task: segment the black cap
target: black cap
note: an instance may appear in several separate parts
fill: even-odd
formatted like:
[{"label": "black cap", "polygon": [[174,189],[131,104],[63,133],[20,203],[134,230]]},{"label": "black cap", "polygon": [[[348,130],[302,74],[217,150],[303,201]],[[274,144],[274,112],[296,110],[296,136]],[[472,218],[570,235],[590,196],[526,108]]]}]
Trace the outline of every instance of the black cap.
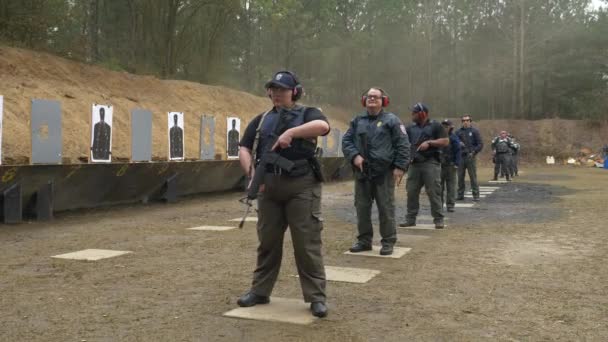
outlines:
[{"label": "black cap", "polygon": [[415,104],[412,108],[412,113],[424,112],[427,113],[429,112],[428,107],[422,103],[418,102],[420,103]]},{"label": "black cap", "polygon": [[281,71],[274,75],[272,80],[268,81],[265,85],[266,89],[273,87],[283,88],[288,89],[295,89],[298,84],[297,80],[291,72]]},{"label": "black cap", "polygon": [[446,125],[450,127],[454,127],[453,126],[452,122],[448,119],[444,119],[442,122],[443,125]]}]

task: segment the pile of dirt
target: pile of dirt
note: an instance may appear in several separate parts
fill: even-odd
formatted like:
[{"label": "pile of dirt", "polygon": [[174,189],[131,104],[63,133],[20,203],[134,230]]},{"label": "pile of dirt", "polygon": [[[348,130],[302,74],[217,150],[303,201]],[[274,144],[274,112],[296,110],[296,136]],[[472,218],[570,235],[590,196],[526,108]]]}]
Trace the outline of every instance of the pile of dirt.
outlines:
[{"label": "pile of dirt", "polygon": [[[130,111],[139,107],[153,112],[153,159],[166,160],[168,154],[167,111],[185,112],[185,150],[187,159],[199,159],[199,135],[201,114],[211,115],[216,118],[216,153],[225,156],[226,136],[226,117],[233,116],[241,118],[243,128],[256,115],[268,109],[270,101],[266,98],[219,86],[212,86],[186,81],[161,80],[157,78],[113,71],[96,66],[76,62],[48,54],[14,48],[0,47],[0,95],[4,96],[3,160],[5,164],[29,163],[31,152],[30,123],[31,99],[57,100],[61,102],[62,113],[64,162],[79,163],[79,158],[87,160],[89,149],[91,107],[93,103],[114,105],[113,132],[113,155],[115,160],[130,159]],[[343,113],[332,115],[336,108],[326,107],[325,111],[333,126],[344,128],[345,124],[331,117],[344,117]]]}]

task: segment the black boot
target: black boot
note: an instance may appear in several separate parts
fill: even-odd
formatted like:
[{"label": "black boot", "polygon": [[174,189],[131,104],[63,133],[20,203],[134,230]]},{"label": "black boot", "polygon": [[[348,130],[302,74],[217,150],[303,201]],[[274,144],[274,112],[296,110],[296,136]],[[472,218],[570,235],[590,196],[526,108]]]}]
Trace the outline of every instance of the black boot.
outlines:
[{"label": "black boot", "polygon": [[380,255],[386,256],[394,254],[393,253],[393,245],[391,244],[383,244],[381,249],[380,251]]},{"label": "black boot", "polygon": [[237,304],[241,307],[250,307],[254,306],[258,304],[268,304],[270,301],[269,297],[265,296],[259,296],[251,292],[249,292],[238,299]]},{"label": "black boot", "polygon": [[328,313],[328,311],[327,307],[324,302],[312,302],[310,306],[310,309],[314,317],[315,316],[321,318],[326,317]]},{"label": "black boot", "polygon": [[357,253],[367,251],[373,250],[371,244],[367,244],[363,242],[359,241],[357,241],[350,249],[349,251],[352,253]]}]

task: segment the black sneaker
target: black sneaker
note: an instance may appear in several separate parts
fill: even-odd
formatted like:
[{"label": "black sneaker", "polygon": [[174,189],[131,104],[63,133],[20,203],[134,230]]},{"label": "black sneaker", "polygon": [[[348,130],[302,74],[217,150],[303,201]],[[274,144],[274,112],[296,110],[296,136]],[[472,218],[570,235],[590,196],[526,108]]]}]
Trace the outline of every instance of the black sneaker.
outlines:
[{"label": "black sneaker", "polygon": [[362,242],[358,241],[351,247],[349,251],[352,253],[357,253],[361,252],[368,251],[372,250],[372,246],[370,244],[366,244]]},{"label": "black sneaker", "polygon": [[459,196],[455,199],[459,201],[464,201],[465,200],[464,196]]},{"label": "black sneaker", "polygon": [[478,197],[474,197],[473,200],[475,202],[479,202],[480,200],[480,198]]},{"label": "black sneaker", "polygon": [[380,251],[380,255],[385,256],[392,255],[393,253],[393,245],[388,244],[384,244],[386,245],[383,245]]},{"label": "black sneaker", "polygon": [[251,292],[249,292],[238,299],[237,304],[241,307],[250,307],[254,306],[258,304],[267,304],[270,302],[270,298],[266,296],[259,296]]},{"label": "black sneaker", "polygon": [[407,221],[403,223],[401,223],[400,222],[399,227],[412,227],[416,226],[416,222],[414,221]]},{"label": "black sneaker", "polygon": [[447,210],[449,212],[454,212],[455,211],[454,207],[448,207]]}]

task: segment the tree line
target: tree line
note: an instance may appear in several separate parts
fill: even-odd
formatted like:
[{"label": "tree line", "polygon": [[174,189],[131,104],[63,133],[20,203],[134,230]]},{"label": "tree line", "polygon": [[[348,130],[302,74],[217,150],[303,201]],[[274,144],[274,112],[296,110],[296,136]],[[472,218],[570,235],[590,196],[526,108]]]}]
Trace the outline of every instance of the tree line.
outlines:
[{"label": "tree line", "polygon": [[275,70],[288,69],[297,72],[305,86],[309,103],[326,103],[353,109],[366,86],[375,85],[383,87],[392,95],[395,107],[404,112],[411,103],[421,101],[428,103],[433,113],[448,117],[468,113],[478,118],[510,118],[533,119],[551,117],[601,119],[608,113],[608,12],[604,9],[590,10],[591,0],[208,0],[0,0],[0,39],[6,44],[51,52],[70,58],[130,72],[228,86],[259,94],[263,92],[262,85]]}]

